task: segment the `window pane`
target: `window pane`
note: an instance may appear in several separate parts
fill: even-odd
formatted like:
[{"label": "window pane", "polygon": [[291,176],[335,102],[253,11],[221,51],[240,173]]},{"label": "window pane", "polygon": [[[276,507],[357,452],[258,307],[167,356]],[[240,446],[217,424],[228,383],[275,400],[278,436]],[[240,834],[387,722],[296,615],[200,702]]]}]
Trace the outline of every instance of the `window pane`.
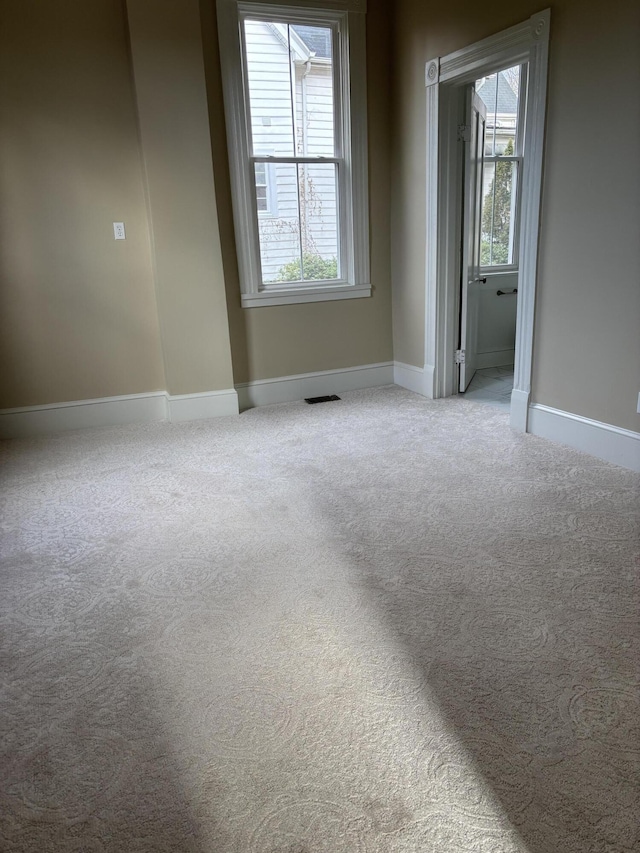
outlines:
[{"label": "window pane", "polygon": [[295,43],[302,54],[302,59],[308,54],[309,60],[295,62],[296,111],[296,147],[298,156],[334,156],[334,121],[332,32],[330,28],[312,26],[292,25],[293,38],[297,37],[300,41]]},{"label": "window pane", "polygon": [[303,259],[303,280],[318,280],[335,279],[339,278],[338,249],[338,226],[336,180],[337,176],[335,164],[317,164],[302,164],[298,165]]},{"label": "window pane", "polygon": [[520,72],[520,66],[515,66],[479,79],[475,84],[476,91],[486,105],[487,115],[485,146],[485,155],[490,156],[503,154],[510,155],[515,154],[515,139],[519,104]]},{"label": "window pane", "polygon": [[271,195],[269,183],[269,177],[271,173],[271,168],[264,163],[255,163],[255,181],[256,205],[258,213],[271,213],[270,209]]},{"label": "window pane", "polygon": [[267,204],[267,199],[276,197],[270,217],[260,217],[258,222],[263,282],[335,280],[339,278],[339,249],[337,195],[336,186],[337,168],[335,164],[272,164],[268,174],[275,184],[266,191],[265,201],[261,202],[260,188],[256,187],[258,211],[265,210],[260,203]]},{"label": "window pane", "polygon": [[481,266],[499,266],[513,263],[513,240],[516,176],[517,162],[499,161],[484,164],[483,185],[483,198],[481,232]]},{"label": "window pane", "polygon": [[257,204],[257,208],[258,212],[268,212],[268,203],[266,193],[266,187],[256,187]]},{"label": "window pane", "polygon": [[297,168],[296,164],[272,164],[270,171],[270,178],[273,182],[271,193],[276,211],[271,212],[276,215],[258,218],[259,240],[262,271],[262,281],[267,282],[300,280],[300,225]]},{"label": "window pane", "polygon": [[253,154],[276,154],[282,156],[294,156],[293,115],[291,89],[291,68],[288,45],[288,26],[246,19],[244,23],[245,29],[246,58],[253,147]]},{"label": "window pane", "polygon": [[253,154],[281,156],[334,156],[334,110],[333,85],[332,29],[323,27],[260,21],[247,19],[244,24]]}]

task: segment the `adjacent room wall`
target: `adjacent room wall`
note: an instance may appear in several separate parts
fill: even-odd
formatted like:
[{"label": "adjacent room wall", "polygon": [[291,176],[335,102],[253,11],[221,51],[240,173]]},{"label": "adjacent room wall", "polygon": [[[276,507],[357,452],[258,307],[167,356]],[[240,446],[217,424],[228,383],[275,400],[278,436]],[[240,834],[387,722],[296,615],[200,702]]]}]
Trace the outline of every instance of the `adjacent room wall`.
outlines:
[{"label": "adjacent room wall", "polygon": [[[158,390],[165,387],[152,274],[149,236],[122,4],[116,0],[54,0],[2,0],[0,28],[0,301],[0,409]],[[125,221],[127,241],[114,242],[112,221]]]},{"label": "adjacent room wall", "polygon": [[390,5],[384,0],[368,0],[367,29],[371,275],[374,290],[371,298],[245,309],[241,308],[233,223],[214,0],[201,1],[218,212],[225,275],[235,382],[240,382],[389,361],[392,357],[390,257],[389,113],[390,45]]},{"label": "adjacent room wall", "polygon": [[486,282],[478,284],[479,292],[477,349],[478,355],[477,366],[483,368],[510,365],[514,364],[514,352],[516,321],[517,293],[512,292],[518,288],[518,273],[508,273],[486,274]]},{"label": "adjacent room wall", "polygon": [[637,153],[640,131],[640,5],[634,0],[617,0],[610,4],[591,2],[563,3],[552,19],[551,87],[548,106],[547,156],[540,264],[541,286],[537,305],[533,384],[535,401],[640,432],[640,416],[636,413],[640,380],[640,160]]},{"label": "adjacent room wall", "polygon": [[[640,164],[636,153],[640,127],[638,96],[640,89],[640,6],[633,0],[618,0],[608,6],[594,0],[560,0],[552,4],[547,128],[532,396],[535,402],[638,431],[637,398],[640,387],[640,238]],[[392,225],[394,352],[396,360],[422,367],[424,358],[425,204],[425,110],[424,63],[432,57],[445,55],[515,24],[545,7],[535,0],[496,0],[489,5],[456,0],[446,4],[425,4],[417,0],[397,0],[395,21],[392,173],[393,199]]]}]

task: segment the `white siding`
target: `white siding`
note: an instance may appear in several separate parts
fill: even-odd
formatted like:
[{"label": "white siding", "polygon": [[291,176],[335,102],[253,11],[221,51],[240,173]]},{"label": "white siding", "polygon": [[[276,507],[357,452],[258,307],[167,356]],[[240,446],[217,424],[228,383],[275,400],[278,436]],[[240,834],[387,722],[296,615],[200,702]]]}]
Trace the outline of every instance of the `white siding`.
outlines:
[{"label": "white siding", "polygon": [[253,154],[278,154],[283,157],[294,155],[292,125],[290,64],[286,48],[276,36],[268,23],[248,20],[245,23],[245,36],[247,52],[247,71],[249,86]]}]

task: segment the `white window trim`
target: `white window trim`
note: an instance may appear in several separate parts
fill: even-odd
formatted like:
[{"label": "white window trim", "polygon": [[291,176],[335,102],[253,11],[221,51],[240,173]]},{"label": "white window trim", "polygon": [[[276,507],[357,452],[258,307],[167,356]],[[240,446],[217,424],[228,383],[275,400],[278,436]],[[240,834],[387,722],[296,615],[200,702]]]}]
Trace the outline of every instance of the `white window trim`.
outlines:
[{"label": "white window trim", "polygon": [[[217,0],[218,22],[236,244],[240,277],[242,307],[250,307],[365,297],[370,296],[369,223],[366,97],[365,0],[281,0],[277,4],[254,0]],[[297,284],[281,283],[262,284],[258,231],[253,190],[247,125],[249,114],[242,63],[240,14],[255,11],[257,15],[284,18],[287,13],[314,21],[338,21],[346,37],[341,40],[342,52],[340,57],[342,85],[338,100],[342,107],[340,117],[343,131],[345,180],[339,183],[344,195],[339,201],[342,278],[335,281]]]}]

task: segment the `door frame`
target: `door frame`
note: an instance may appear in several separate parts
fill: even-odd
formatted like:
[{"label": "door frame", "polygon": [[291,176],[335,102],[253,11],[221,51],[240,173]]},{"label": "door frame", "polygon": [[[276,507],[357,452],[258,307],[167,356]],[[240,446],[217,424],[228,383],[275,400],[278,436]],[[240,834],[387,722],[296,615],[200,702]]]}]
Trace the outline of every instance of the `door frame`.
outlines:
[{"label": "door frame", "polygon": [[481,258],[481,233],[486,120],[486,105],[470,84],[463,89],[464,97],[464,143],[462,157],[464,165],[463,172],[463,190],[461,194],[464,215],[460,218],[461,236],[460,256],[461,264],[459,279],[460,283],[459,325],[460,329],[459,347],[465,351],[465,358],[459,364],[458,392],[466,391],[476,370],[478,334],[479,285]]},{"label": "door frame", "polygon": [[457,393],[455,356],[459,303],[458,297],[460,260],[462,171],[458,139],[460,116],[461,89],[479,77],[516,64],[528,63],[528,79],[522,184],[514,378],[511,400],[511,427],[526,433],[531,385],[533,338],[546,102],[550,10],[546,9],[518,25],[446,56],[428,60],[425,69],[427,133],[427,169],[425,335],[425,395],[433,399]]}]

